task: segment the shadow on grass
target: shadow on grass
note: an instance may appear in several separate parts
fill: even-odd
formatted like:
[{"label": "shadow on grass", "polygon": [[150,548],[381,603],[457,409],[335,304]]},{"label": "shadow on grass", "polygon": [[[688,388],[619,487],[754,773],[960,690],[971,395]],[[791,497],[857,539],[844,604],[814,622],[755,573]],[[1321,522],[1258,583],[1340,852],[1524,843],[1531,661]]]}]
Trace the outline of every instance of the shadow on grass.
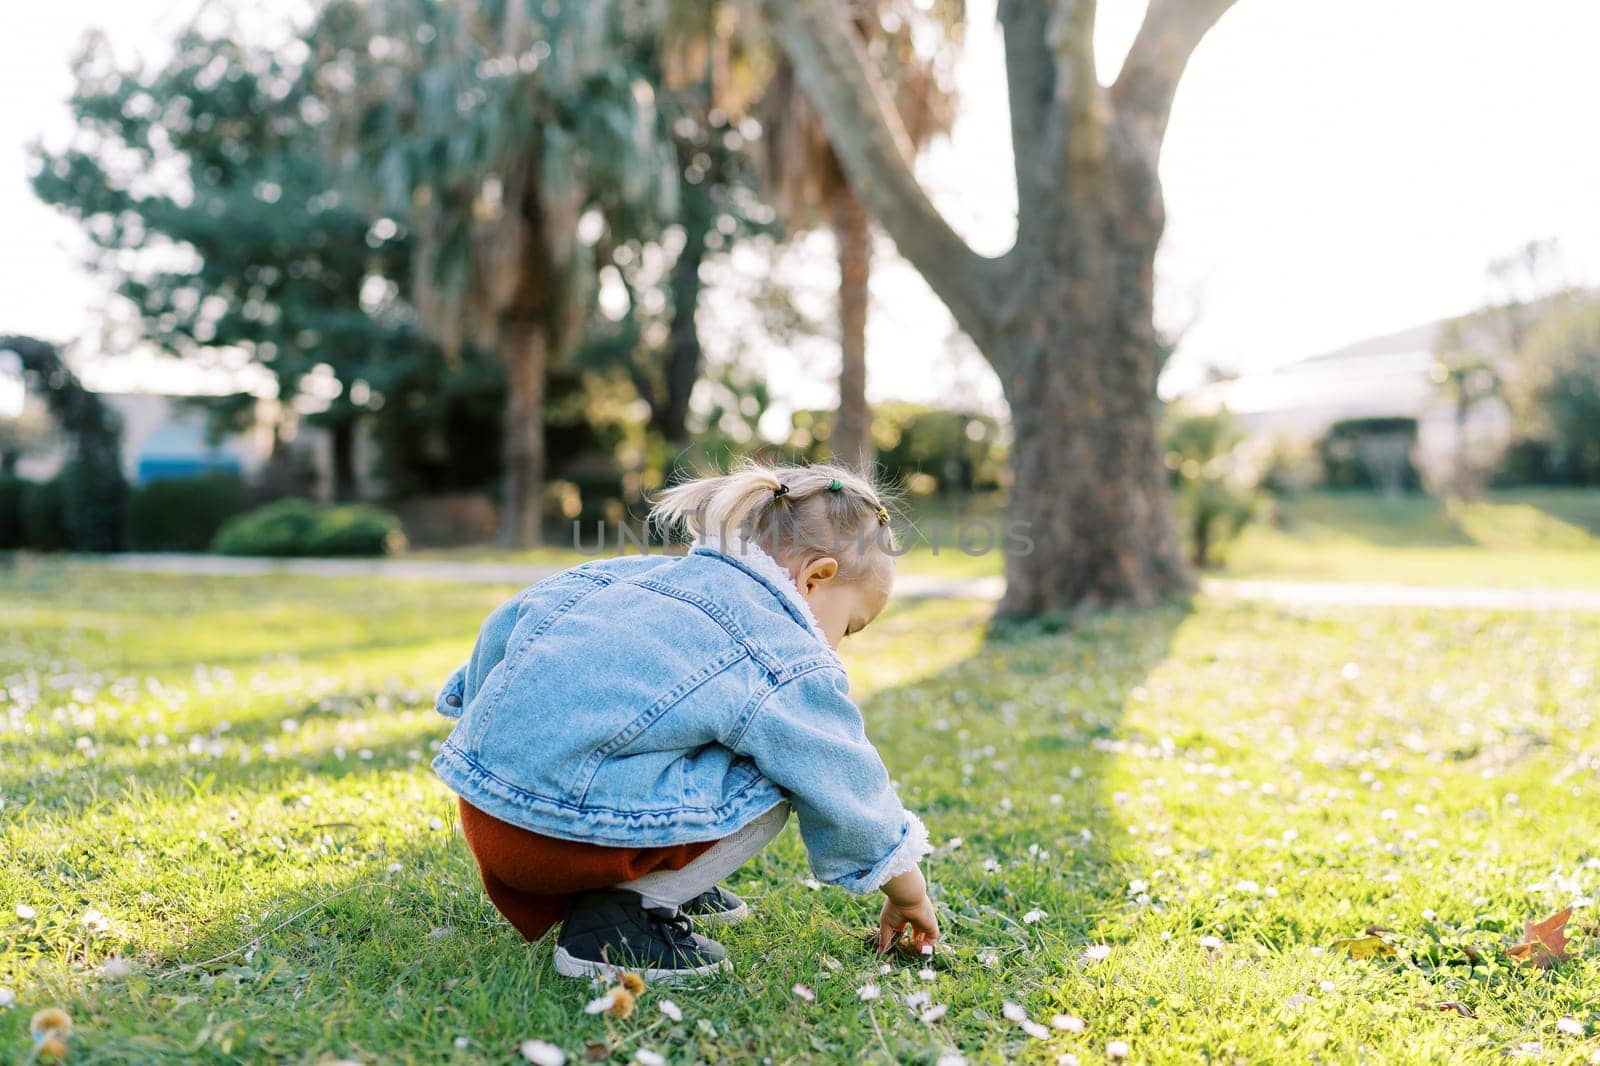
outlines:
[{"label": "shadow on grass", "polygon": [[1305,539],[1355,538],[1379,547],[1429,548],[1434,547],[1466,547],[1478,543],[1440,501],[1420,493],[1408,494],[1392,500],[1373,492],[1350,491],[1308,493],[1283,500],[1277,523],[1283,530]]}]

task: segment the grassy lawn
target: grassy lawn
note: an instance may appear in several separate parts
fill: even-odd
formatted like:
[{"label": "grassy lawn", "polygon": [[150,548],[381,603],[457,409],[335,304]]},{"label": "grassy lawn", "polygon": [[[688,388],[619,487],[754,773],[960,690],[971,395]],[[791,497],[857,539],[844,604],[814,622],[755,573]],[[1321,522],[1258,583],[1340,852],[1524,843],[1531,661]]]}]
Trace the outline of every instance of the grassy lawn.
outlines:
[{"label": "grassy lawn", "polygon": [[1445,504],[1421,495],[1391,503],[1374,494],[1308,494],[1284,501],[1278,521],[1252,525],[1228,551],[1228,576],[1414,584],[1460,584],[1501,586],[1600,587],[1600,491],[1521,490],[1494,494],[1477,501]]},{"label": "grassy lawn", "polygon": [[[26,1058],[28,1016],[55,1003],[76,1018],[73,1062],[512,1062],[530,1037],[561,1045],[574,1061],[628,1062],[642,1049],[682,1062],[924,1062],[958,1048],[970,1062],[1103,1060],[1115,1040],[1138,1062],[1600,1061],[1600,956],[1593,899],[1600,895],[1599,617],[1325,610],[1213,604],[1085,619],[1068,631],[1020,630],[984,638],[984,605],[936,600],[898,607],[846,647],[872,736],[941,847],[926,865],[949,943],[926,977],[915,962],[881,966],[861,945],[877,911],[872,903],[810,885],[794,827],[731,882],[757,913],[723,937],[739,969],[722,983],[648,991],[628,1020],[584,1014],[591,987],[553,975],[544,948],[525,945],[484,900],[445,792],[426,765],[447,724],[430,712],[433,688],[466,652],[481,616],[510,590],[425,583],[148,577],[27,560],[0,574],[0,978],[16,1001],[0,1010],[0,1058]],[[1571,959],[1546,972],[1510,965],[1500,952],[1534,919],[1576,900]],[[1395,956],[1356,960],[1326,948],[1382,925]],[[1007,1017],[1009,1002],[1046,1027],[1041,1040]],[[1056,1014],[1082,1019],[1081,1033],[1049,1027]]]}]

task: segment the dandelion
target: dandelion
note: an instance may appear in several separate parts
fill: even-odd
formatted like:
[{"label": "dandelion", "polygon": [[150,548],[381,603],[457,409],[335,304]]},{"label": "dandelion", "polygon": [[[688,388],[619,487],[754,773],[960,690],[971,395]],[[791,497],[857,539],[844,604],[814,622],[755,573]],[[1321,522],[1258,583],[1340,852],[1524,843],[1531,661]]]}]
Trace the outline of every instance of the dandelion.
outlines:
[{"label": "dandelion", "polygon": [[637,972],[625,971],[618,976],[619,983],[629,992],[636,996],[643,994],[645,990],[645,981]]},{"label": "dandelion", "polygon": [[1052,1017],[1051,1022],[1052,1027],[1058,1030],[1076,1034],[1084,1031],[1086,1022],[1078,1016],[1067,1014],[1057,1014]]},{"label": "dandelion", "polygon": [[863,1002],[877,1000],[880,996],[880,987],[875,983],[870,982],[861,986],[857,991],[858,998]]},{"label": "dandelion", "polygon": [[931,1003],[931,994],[925,991],[916,991],[905,995],[902,1000],[909,1009],[916,1011],[929,1007]]},{"label": "dandelion", "polygon": [[1223,946],[1223,941],[1219,938],[1215,936],[1202,936],[1198,942],[1200,946],[1210,951],[1220,950]]},{"label": "dandelion", "polygon": [[1131,1050],[1129,1045],[1126,1041],[1120,1040],[1114,1040],[1109,1042],[1106,1046],[1105,1052],[1108,1058],[1115,1059],[1126,1059],[1130,1054]]},{"label": "dandelion", "polygon": [[90,908],[85,910],[80,919],[81,925],[91,933],[103,932],[109,929],[110,922],[98,909]]},{"label": "dandelion", "polygon": [[17,918],[23,921],[31,921],[37,916],[37,912],[35,908],[26,904],[18,904],[15,909]]},{"label": "dandelion", "polygon": [[1555,1023],[1556,1031],[1562,1035],[1571,1036],[1584,1036],[1584,1025],[1571,1016],[1564,1016]]},{"label": "dandelion", "polygon": [[63,1037],[70,1035],[73,1025],[71,1018],[66,1012],[58,1008],[46,1008],[35,1013],[30,1021],[30,1033],[36,1041],[51,1034]]},{"label": "dandelion", "polygon": [[562,1049],[545,1041],[537,1039],[528,1039],[521,1042],[519,1050],[524,1059],[538,1066],[565,1066],[567,1055]]},{"label": "dandelion", "polygon": [[387,865],[387,871],[392,874],[400,873],[404,868],[403,864],[399,862],[393,862]]},{"label": "dandelion", "polygon": [[117,956],[112,956],[103,962],[100,969],[100,975],[106,980],[120,980],[129,976],[133,972],[133,967],[127,960]]},{"label": "dandelion", "polygon": [[1036,908],[1029,911],[1023,915],[1022,920],[1025,924],[1035,924],[1044,918],[1048,916],[1048,912]]},{"label": "dandelion", "polygon": [[802,1000],[809,1002],[813,1002],[816,998],[813,990],[807,985],[800,983],[796,983],[791,990],[793,995]]},{"label": "dandelion", "polygon": [[1082,958],[1087,962],[1096,963],[1106,960],[1111,953],[1112,948],[1108,945],[1092,945],[1084,950]]},{"label": "dandelion", "polygon": [[948,1005],[941,1004],[930,1007],[922,1012],[919,1016],[921,1021],[925,1024],[931,1025],[942,1019],[948,1011]]},{"label": "dandelion", "polygon": [[660,1012],[674,1022],[680,1022],[684,1019],[682,1010],[674,1001],[668,1000],[663,1000],[657,1005]]},{"label": "dandelion", "polygon": [[628,1018],[635,1009],[636,1001],[635,995],[626,987],[618,986],[609,991],[612,998],[608,1013],[616,1018]]},{"label": "dandelion", "polygon": [[666,1060],[663,1055],[652,1050],[640,1048],[635,1053],[634,1059],[643,1066],[665,1066]]}]

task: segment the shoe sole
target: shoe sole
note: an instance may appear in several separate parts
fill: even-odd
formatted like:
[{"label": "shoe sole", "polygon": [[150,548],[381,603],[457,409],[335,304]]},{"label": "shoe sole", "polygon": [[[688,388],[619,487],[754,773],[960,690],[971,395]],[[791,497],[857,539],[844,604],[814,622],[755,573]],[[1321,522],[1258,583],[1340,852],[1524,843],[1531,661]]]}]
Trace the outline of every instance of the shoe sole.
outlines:
[{"label": "shoe sole", "polygon": [[[569,977],[608,977],[631,968],[614,964],[577,958],[558,945],[554,951],[554,967],[558,974]],[[647,983],[667,983],[699,977],[708,977],[731,971],[732,963],[726,959],[696,967],[677,969],[645,968],[631,971],[639,974]]]},{"label": "shoe sole", "polygon": [[731,925],[742,921],[749,917],[751,912],[747,904],[741,901],[738,907],[728,910],[704,914],[690,915],[691,921],[697,925]]}]

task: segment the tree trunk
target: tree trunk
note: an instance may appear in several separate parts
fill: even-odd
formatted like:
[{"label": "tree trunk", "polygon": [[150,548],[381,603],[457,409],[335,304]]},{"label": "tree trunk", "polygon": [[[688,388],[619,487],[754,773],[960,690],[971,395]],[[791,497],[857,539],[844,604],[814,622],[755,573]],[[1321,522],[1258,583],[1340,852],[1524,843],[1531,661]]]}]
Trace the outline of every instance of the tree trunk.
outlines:
[{"label": "tree trunk", "polygon": [[706,210],[685,221],[685,244],[672,268],[671,286],[673,305],[669,333],[664,396],[653,412],[657,428],[665,440],[677,447],[688,442],[687,419],[692,391],[699,377],[703,349],[698,336],[696,316],[702,285],[700,269],[705,257],[708,230],[713,212],[708,204]]},{"label": "tree trunk", "polygon": [[836,242],[840,275],[839,310],[841,365],[839,380],[840,399],[831,441],[835,461],[856,470],[868,470],[876,457],[871,434],[871,415],[866,398],[866,327],[870,300],[871,246],[870,218],[846,181],[840,180],[831,205],[831,222]]},{"label": "tree trunk", "polygon": [[348,502],[356,498],[355,443],[357,423],[354,417],[335,422],[329,427],[331,455],[330,459],[331,497],[336,502]]},{"label": "tree trunk", "polygon": [[549,348],[548,338],[535,322],[511,322],[502,331],[507,387],[502,447],[503,485],[501,542],[504,547],[520,549],[538,547],[542,538],[542,493],[545,451],[543,405]]},{"label": "tree trunk", "polygon": [[1014,434],[1007,583],[999,614],[1021,616],[1118,604],[1149,605],[1190,586],[1159,442],[1160,406],[1155,389],[1164,354],[1152,323],[1154,249],[1160,225],[1150,218],[1094,211],[1089,201],[1041,253],[1055,260],[1038,275],[1051,279],[998,342],[1002,381],[1011,410]]}]

